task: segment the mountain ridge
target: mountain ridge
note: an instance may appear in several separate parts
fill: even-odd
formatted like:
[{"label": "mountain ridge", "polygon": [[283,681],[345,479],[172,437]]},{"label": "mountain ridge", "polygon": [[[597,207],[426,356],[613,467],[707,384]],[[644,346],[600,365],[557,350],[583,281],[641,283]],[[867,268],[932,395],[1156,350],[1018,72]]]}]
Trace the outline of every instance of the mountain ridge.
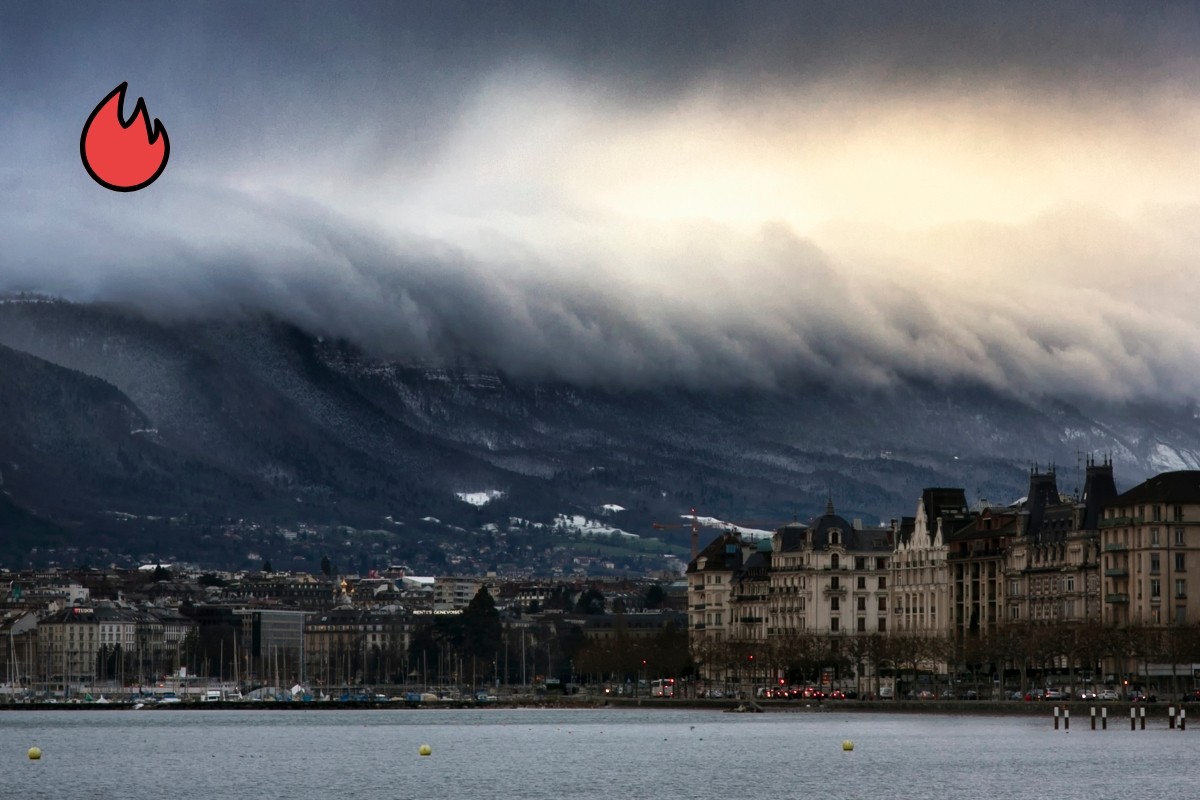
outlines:
[{"label": "mountain ridge", "polygon": [[[0,466],[21,459],[29,479],[9,486],[12,502],[80,531],[121,501],[125,513],[201,519],[243,517],[269,524],[324,523],[371,527],[434,518],[452,529],[504,528],[513,517],[551,525],[558,515],[588,515],[607,504],[622,505],[620,528],[649,536],[652,521],[670,521],[693,507],[725,520],[784,520],[814,515],[832,495],[841,513],[872,524],[909,513],[924,486],[960,485],[974,501],[1007,502],[1022,496],[1031,462],[1058,465],[1061,491],[1078,490],[1075,471],[1084,453],[1107,454],[1116,462],[1118,483],[1129,486],[1164,466],[1200,464],[1200,428],[1191,401],[1083,406],[1060,400],[1033,402],[979,387],[945,387],[909,382],[874,391],[805,383],[779,390],[611,389],[520,379],[473,365],[456,368],[381,360],[346,341],[333,341],[266,314],[246,313],[229,319],[154,320],[122,306],[35,299],[0,302],[0,361],[14,378],[1,393],[15,420],[37,419],[39,427],[0,441]],[[61,466],[46,448],[65,439],[93,443],[73,470],[79,497],[57,500],[43,488]],[[34,411],[57,385],[89,400]],[[458,494],[496,492],[487,504],[471,505]],[[678,545],[687,541],[681,533],[664,535]],[[118,465],[136,457],[137,469]],[[119,545],[119,530],[105,540]]]}]

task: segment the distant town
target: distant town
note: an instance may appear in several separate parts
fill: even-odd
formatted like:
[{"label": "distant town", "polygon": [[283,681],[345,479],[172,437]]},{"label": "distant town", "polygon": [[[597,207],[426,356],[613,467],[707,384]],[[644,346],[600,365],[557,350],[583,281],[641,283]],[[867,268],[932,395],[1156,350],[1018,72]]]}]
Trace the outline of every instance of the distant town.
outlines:
[{"label": "distant town", "polygon": [[1043,696],[1140,698],[1194,696],[1200,671],[1200,586],[1188,587],[1188,572],[1200,572],[1200,471],[1166,472],[1119,493],[1110,461],[1088,462],[1085,486],[1078,497],[1060,492],[1054,470],[1030,470],[1028,496],[1009,506],[969,505],[963,489],[930,487],[916,499],[916,513],[875,528],[839,516],[832,495],[821,515],[780,526],[767,536],[729,529],[708,542],[696,542],[691,560],[644,576],[591,576],[582,571],[544,576],[468,572],[466,559],[444,574],[422,575],[402,565],[350,574],[323,557],[318,573],[278,571],[266,560],[255,570],[217,571],[164,562],[125,567],[54,567],[0,572],[0,702],[135,702],[473,699],[484,703],[508,693],[571,693],[583,689],[594,696],[783,698],[803,697],[995,700]]}]

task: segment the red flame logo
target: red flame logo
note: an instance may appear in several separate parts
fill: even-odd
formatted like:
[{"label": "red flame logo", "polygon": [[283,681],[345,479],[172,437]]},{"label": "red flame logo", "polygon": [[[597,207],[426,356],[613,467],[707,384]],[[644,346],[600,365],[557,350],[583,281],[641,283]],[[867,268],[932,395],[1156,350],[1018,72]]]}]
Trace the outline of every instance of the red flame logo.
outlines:
[{"label": "red flame logo", "polygon": [[[144,100],[139,96],[129,122],[123,122],[121,114],[128,82],[122,82],[95,107],[84,126],[81,136],[80,149],[83,164],[88,173],[97,183],[113,191],[130,192],[144,188],[154,182],[164,170],[170,153],[169,141],[165,128],[157,118],[151,124]],[[143,125],[134,124],[140,119]]]}]

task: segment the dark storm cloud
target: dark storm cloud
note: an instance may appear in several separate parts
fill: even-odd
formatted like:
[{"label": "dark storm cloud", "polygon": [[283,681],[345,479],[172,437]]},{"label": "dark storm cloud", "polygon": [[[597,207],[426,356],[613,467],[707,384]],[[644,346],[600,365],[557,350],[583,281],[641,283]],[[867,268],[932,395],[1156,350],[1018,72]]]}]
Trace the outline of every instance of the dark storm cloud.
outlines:
[{"label": "dark storm cloud", "polygon": [[[717,99],[693,131],[702,135],[726,117],[766,118],[790,97],[825,84],[826,126],[813,135],[842,137],[840,113],[870,115],[881,97],[902,105],[912,95],[966,96],[1001,88],[1034,109],[1093,92],[1116,104],[1141,102],[1145,87],[1183,87],[1195,73],[1200,24],[1192,5],[993,3],[503,3],[386,3],[25,4],[0,11],[0,241],[0,287],[130,302],[150,313],[193,316],[263,309],[394,357],[475,359],[523,375],[624,384],[779,385],[798,375],[879,386],[899,379],[970,380],[1029,392],[1062,387],[1111,395],[1197,388],[1172,365],[1200,353],[1200,335],[1183,321],[1130,308],[1117,283],[1098,279],[1085,307],[1065,276],[1091,275],[1107,262],[1086,248],[1067,252],[1060,225],[970,234],[1014,256],[1002,268],[1030,270],[1045,280],[1009,289],[920,274],[864,275],[834,249],[797,235],[769,209],[753,233],[692,213],[683,221],[640,217],[620,199],[603,208],[587,191],[641,136],[696,97]],[[173,160],[151,190],[123,197],[96,189],[78,165],[78,129],[95,103],[123,79],[169,129]],[[1127,232],[1147,249],[1107,265],[1110,272],[1159,258],[1162,239],[1184,241],[1185,218],[1167,236]],[[761,148],[762,142],[737,140],[697,167]],[[653,169],[657,155],[629,159],[631,172]],[[684,183],[678,197],[705,194]]]}]

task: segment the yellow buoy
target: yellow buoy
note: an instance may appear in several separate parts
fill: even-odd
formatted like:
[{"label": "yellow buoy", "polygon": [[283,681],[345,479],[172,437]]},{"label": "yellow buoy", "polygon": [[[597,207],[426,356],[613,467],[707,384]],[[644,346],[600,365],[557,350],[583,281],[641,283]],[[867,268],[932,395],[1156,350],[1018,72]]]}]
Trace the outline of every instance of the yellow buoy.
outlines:
[{"label": "yellow buoy", "polygon": [[842,743],[842,749],[845,751],[852,751],[854,748],[854,743],[850,740],[844,740]]},{"label": "yellow buoy", "polygon": [[422,744],[419,748],[419,756],[430,756],[432,751],[430,746],[427,744]]},{"label": "yellow buoy", "polygon": [[34,746],[28,749],[28,758],[31,760],[37,760],[41,758],[42,753],[39,747]]}]

